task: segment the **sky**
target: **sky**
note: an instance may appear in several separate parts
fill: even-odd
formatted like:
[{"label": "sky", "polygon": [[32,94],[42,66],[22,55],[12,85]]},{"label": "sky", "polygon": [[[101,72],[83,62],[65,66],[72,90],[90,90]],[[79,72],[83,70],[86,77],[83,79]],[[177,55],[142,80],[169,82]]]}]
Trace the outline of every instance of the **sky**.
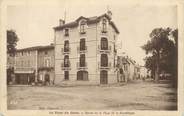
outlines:
[{"label": "sky", "polygon": [[120,33],[118,37],[118,42],[122,43],[121,48],[118,49],[118,53],[124,53],[136,61],[139,65],[145,65],[143,60],[146,55],[144,50],[140,47],[145,44],[149,39],[149,35],[154,28],[164,27],[162,28],[170,27],[174,29],[177,28],[177,7],[173,5],[152,5],[134,4],[128,5],[121,2],[123,1],[117,0],[115,2],[112,0],[103,0],[99,1],[95,0],[80,0],[80,2],[74,2],[74,0],[62,0],[54,4],[39,5],[31,4],[27,3],[22,5],[13,5],[7,7],[7,29],[11,29],[15,30],[19,38],[17,45],[17,49],[22,48],[40,45],[48,45],[53,42],[54,38],[54,32],[53,27],[58,26],[59,24],[59,19],[64,19],[64,14],[66,11],[66,23],[75,20],[81,16],[87,17],[98,16],[103,14],[107,12],[107,7],[113,12],[112,19],[117,27],[119,29]]}]

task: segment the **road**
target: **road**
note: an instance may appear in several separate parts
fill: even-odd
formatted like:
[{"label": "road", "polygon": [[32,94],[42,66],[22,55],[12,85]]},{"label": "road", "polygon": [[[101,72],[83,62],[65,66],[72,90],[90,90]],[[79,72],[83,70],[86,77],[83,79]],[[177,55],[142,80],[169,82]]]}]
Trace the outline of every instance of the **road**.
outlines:
[{"label": "road", "polygon": [[54,110],[177,110],[177,94],[176,89],[172,88],[169,84],[165,83],[161,83],[157,84],[152,82],[146,82],[138,81],[123,85],[103,86],[91,86],[57,87],[51,87],[47,86],[43,87],[31,86],[30,87],[26,86],[18,86],[8,87],[8,109],[19,109],[36,110],[34,109],[47,110],[49,109]]}]

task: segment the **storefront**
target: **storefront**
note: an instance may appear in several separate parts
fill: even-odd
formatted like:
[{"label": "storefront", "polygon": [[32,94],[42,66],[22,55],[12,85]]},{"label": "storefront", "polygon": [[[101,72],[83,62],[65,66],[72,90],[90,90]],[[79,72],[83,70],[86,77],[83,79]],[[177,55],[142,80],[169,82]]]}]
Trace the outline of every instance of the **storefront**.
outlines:
[{"label": "storefront", "polygon": [[35,81],[35,75],[34,71],[15,71],[15,77],[14,84],[28,85],[34,83]]}]

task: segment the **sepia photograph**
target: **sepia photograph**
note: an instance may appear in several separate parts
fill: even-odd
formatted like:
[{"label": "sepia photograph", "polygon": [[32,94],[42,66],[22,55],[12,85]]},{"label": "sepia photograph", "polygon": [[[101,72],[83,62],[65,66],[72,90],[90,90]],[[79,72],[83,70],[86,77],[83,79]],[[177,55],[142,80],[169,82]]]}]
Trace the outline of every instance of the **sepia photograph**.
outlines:
[{"label": "sepia photograph", "polygon": [[139,3],[135,4],[126,4],[119,0],[115,1],[111,0],[88,0],[60,0],[57,4],[51,5],[37,5],[27,3],[23,5],[8,5],[6,11],[7,15],[6,34],[6,53],[7,57],[6,68],[7,102],[7,110],[94,110],[131,111],[135,110],[148,111],[178,111],[178,18],[177,4],[143,4]]}]

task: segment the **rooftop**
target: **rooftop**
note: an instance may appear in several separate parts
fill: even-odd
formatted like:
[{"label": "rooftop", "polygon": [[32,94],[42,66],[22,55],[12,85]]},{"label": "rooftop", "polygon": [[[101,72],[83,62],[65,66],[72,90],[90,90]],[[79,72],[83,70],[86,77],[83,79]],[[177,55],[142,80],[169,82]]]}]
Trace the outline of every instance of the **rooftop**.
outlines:
[{"label": "rooftop", "polygon": [[15,50],[18,52],[22,51],[26,51],[39,50],[50,49],[54,49],[54,45],[48,45],[44,46],[36,46],[30,47],[19,49]]},{"label": "rooftop", "polygon": [[104,14],[100,16],[95,16],[86,18],[86,17],[81,16],[74,21],[64,24],[63,25],[54,27],[54,30],[61,30],[65,28],[70,28],[78,26],[78,23],[81,18],[82,20],[82,18],[87,20],[87,24],[91,24],[96,23],[100,21],[100,18],[105,17],[109,20],[109,24],[113,26],[112,27],[115,29],[116,33],[118,33],[119,35],[119,31],[116,26],[114,22],[110,20],[112,19],[105,13],[106,14]]}]

